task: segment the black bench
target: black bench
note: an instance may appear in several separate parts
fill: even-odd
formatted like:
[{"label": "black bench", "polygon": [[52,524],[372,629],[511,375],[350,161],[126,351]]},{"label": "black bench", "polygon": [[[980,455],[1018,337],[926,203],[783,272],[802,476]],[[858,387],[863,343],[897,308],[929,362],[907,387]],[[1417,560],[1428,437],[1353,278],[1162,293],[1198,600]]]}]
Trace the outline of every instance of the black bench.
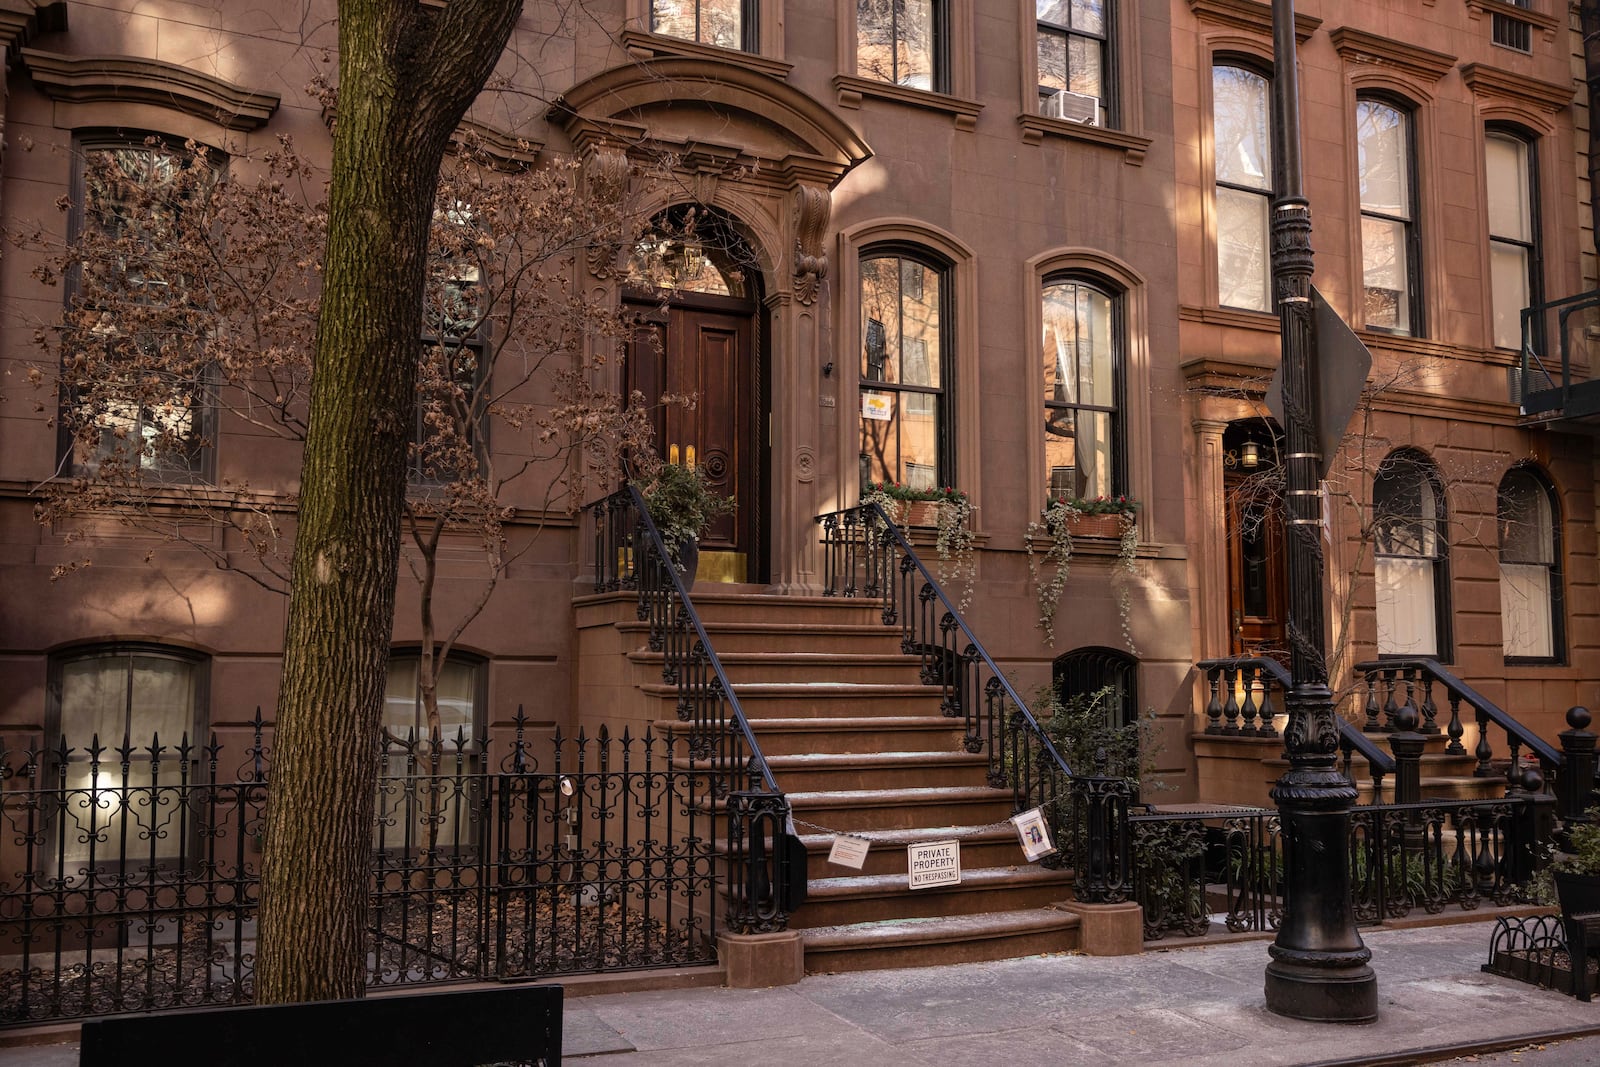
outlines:
[{"label": "black bench", "polygon": [[479,1067],[486,1064],[517,1063],[559,1067],[561,1056],[563,988],[553,984],[279,1005],[233,1007],[124,1016],[86,1021],[82,1027],[79,1067],[436,1067]]}]

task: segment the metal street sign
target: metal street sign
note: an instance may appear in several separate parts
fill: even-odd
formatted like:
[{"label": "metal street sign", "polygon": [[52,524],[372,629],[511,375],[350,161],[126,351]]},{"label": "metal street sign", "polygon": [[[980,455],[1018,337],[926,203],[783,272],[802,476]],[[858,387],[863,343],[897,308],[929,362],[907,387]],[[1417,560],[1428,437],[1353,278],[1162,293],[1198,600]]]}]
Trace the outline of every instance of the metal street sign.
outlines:
[{"label": "metal street sign", "polygon": [[[1316,423],[1320,456],[1319,478],[1325,479],[1360,398],[1372,361],[1370,352],[1313,285],[1311,290],[1314,366],[1317,403]],[[1286,425],[1282,404],[1282,367],[1280,362],[1266,390],[1265,404],[1280,426]]]}]

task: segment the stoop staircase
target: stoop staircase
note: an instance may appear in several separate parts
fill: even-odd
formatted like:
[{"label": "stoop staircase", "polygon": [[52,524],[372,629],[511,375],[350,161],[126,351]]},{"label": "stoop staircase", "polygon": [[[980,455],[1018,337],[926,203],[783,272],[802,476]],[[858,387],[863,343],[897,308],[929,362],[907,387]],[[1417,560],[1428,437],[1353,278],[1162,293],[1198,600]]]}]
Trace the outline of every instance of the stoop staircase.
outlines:
[{"label": "stoop staircase", "polygon": [[[809,896],[788,923],[804,937],[806,970],[821,972],[987,960],[1076,948],[1079,917],[1054,906],[1071,898],[1071,875],[1026,863],[1011,825],[1012,792],[987,785],[985,756],[964,750],[962,720],[940,715],[940,688],[921,682],[917,657],[901,653],[899,630],[883,625],[878,600],[767,595],[752,589],[698,585],[693,601],[779,786],[787,796],[808,857]],[[639,692],[658,703],[658,719],[675,722],[677,689],[661,681],[662,653],[648,651],[648,624],[630,619],[613,623]],[[906,846],[913,842],[959,840],[963,878],[959,886],[913,890],[907,889]],[[835,831],[848,831],[872,842],[861,872],[827,863]]]}]

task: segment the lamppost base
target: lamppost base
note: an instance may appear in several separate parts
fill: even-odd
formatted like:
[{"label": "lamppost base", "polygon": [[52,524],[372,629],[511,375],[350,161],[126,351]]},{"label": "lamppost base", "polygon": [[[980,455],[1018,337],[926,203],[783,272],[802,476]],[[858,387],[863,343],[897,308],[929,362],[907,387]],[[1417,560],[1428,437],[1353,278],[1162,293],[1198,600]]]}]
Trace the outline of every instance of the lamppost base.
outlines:
[{"label": "lamppost base", "polygon": [[1362,1023],[1375,1021],[1378,1016],[1376,977],[1371,967],[1364,963],[1329,965],[1299,964],[1275,958],[1266,968],[1265,993],[1267,1010],[1286,1017],[1316,1022]]}]

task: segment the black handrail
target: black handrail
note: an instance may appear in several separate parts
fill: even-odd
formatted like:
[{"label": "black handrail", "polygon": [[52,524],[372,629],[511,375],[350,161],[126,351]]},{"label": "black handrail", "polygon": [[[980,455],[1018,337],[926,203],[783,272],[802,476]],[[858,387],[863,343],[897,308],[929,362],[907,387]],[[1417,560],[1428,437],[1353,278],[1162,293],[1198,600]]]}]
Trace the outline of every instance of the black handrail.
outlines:
[{"label": "black handrail", "polygon": [[[1270,725],[1274,712],[1271,702],[1271,691],[1264,681],[1269,678],[1285,695],[1292,687],[1292,676],[1278,660],[1259,655],[1208,659],[1195,664],[1207,677],[1211,695],[1206,710],[1208,721],[1205,732],[1209,734],[1234,734],[1269,737],[1277,735]],[[1340,738],[1340,746],[1346,757],[1347,774],[1351,753],[1359,755],[1367,761],[1372,777],[1378,782],[1395,772],[1396,765],[1393,757],[1375,744],[1357,727],[1342,717],[1336,717]],[[1229,684],[1226,704],[1220,699],[1219,684],[1224,673],[1230,680],[1243,675],[1246,683],[1246,705],[1242,708],[1236,707],[1236,698]],[[1259,704],[1254,699],[1254,684],[1258,679],[1261,685],[1262,694]],[[1259,713],[1261,724],[1252,731],[1251,726]],[[1245,720],[1242,727],[1235,721],[1241,717]]]},{"label": "black handrail", "polygon": [[[1063,851],[1040,862],[1047,866],[1076,865],[1075,890],[1081,900],[1110,903],[1126,900],[1131,890],[1126,853],[1127,833],[1093,826],[1092,812],[1102,812],[1108,820],[1125,824],[1128,785],[1121,780],[1076,775],[902,531],[875,502],[817,516],[824,548],[824,595],[883,599],[882,622],[900,627],[902,651],[920,657],[923,682],[940,686],[942,713],[965,720],[964,748],[971,753],[988,752],[988,784],[1013,791],[1013,811],[1042,808]],[[1080,799],[1080,783],[1095,795]]]},{"label": "black handrail", "polygon": [[[1521,746],[1533,752],[1547,772],[1560,769],[1564,761],[1562,753],[1431,657],[1410,657],[1396,656],[1355,664],[1355,671],[1366,680],[1368,691],[1365,730],[1369,732],[1392,730],[1397,684],[1405,686],[1404,701],[1415,702],[1415,687],[1422,686],[1422,703],[1413,705],[1420,712],[1422,733],[1440,733],[1436,720],[1437,707],[1432,694],[1433,682],[1442,685],[1450,704],[1451,716],[1445,730],[1451,740],[1446,750],[1453,754],[1466,754],[1459,740],[1464,732],[1459,713],[1459,705],[1464,703],[1473,709],[1480,727],[1476,755],[1480,764],[1475,775],[1486,777],[1495,773],[1488,764],[1493,754],[1482,726],[1492,722],[1506,732],[1513,757]],[[1376,683],[1381,676],[1388,688],[1387,698],[1381,709],[1377,702]]]},{"label": "black handrail", "polygon": [[728,922],[737,932],[756,933],[785,929],[788,913],[805,898],[805,862],[797,848],[791,806],[775,779],[684,582],[636,486],[630,484],[587,507],[595,521],[595,592],[637,590],[637,618],[649,622],[649,649],[663,653],[662,680],[677,686],[677,718],[689,724],[690,758],[709,762],[730,779],[716,799],[726,805],[731,888]]}]

